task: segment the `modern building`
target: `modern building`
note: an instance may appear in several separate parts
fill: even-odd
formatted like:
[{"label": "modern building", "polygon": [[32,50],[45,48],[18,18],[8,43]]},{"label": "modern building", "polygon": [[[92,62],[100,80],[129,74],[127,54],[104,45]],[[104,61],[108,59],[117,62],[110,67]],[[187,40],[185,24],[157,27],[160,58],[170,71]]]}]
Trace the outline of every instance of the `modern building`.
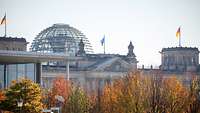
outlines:
[{"label": "modern building", "polygon": [[[5,88],[11,84],[12,80],[17,80],[24,77],[32,80],[38,83],[41,83],[42,66],[41,65],[42,62],[57,61],[64,62],[66,65],[66,71],[65,73],[69,75],[69,65],[68,67],[69,62],[77,60],[79,60],[79,58],[75,57],[71,57],[67,54],[63,53],[55,54],[57,53],[47,53],[27,52],[26,49],[27,41],[23,38],[21,38],[1,37],[2,42],[0,42],[1,43],[5,45],[3,47],[1,44],[0,53],[0,89],[3,88]],[[16,45],[11,45],[14,44]]]},{"label": "modern building", "polygon": [[0,37],[0,50],[6,50],[21,51],[26,51],[27,45],[28,43],[25,38],[18,38],[14,37],[16,38],[10,37]]}]

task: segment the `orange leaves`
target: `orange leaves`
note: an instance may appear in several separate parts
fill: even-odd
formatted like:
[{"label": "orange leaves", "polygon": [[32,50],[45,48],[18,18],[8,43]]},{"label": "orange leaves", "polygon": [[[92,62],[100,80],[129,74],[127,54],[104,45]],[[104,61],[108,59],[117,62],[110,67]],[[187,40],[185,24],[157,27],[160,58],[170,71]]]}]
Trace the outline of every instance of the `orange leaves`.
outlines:
[{"label": "orange leaves", "polygon": [[176,77],[172,76],[165,78],[164,79],[161,75],[155,76],[143,76],[138,73],[132,73],[116,81],[114,81],[112,85],[108,85],[104,88],[102,97],[101,98],[101,108],[103,113],[143,113],[147,112],[152,113],[160,113],[164,112],[169,113],[185,113],[187,110],[190,103],[189,103],[188,99],[190,98],[189,95],[189,91]]},{"label": "orange leaves", "polygon": [[126,112],[135,113],[144,113],[145,111],[147,98],[146,93],[146,78],[139,75],[139,73],[137,73],[133,75],[131,74],[124,77],[123,78],[116,81],[111,86],[107,85],[104,89],[104,90],[101,102],[102,107],[101,107],[103,112],[106,113],[128,113]]},{"label": "orange leaves", "polygon": [[67,99],[71,90],[71,87],[69,81],[64,78],[63,76],[61,76],[57,77],[54,81],[53,79],[53,87],[52,92],[53,94],[62,96],[64,99]]},{"label": "orange leaves", "polygon": [[167,112],[176,113],[181,113],[186,110],[187,106],[187,101],[189,94],[188,90],[180,83],[176,77],[169,77],[165,79],[164,78],[162,89],[163,87],[163,94],[162,92],[163,100],[164,104],[165,102],[165,107]]},{"label": "orange leaves", "polygon": [[117,87],[115,90],[112,86],[107,85],[104,87],[104,91],[101,98],[101,105],[100,103],[102,110],[102,112],[107,113],[111,113],[118,112],[120,111],[116,111],[117,107],[116,109],[117,105],[117,101],[118,95],[116,94],[121,93],[117,91],[119,91]]},{"label": "orange leaves", "polygon": [[184,86],[175,76],[171,76],[163,77],[162,75],[144,76],[137,72],[135,73],[130,73],[126,76],[112,82],[112,84],[107,84],[103,89],[101,93],[98,89],[98,95],[95,95],[88,97],[83,90],[78,89],[76,90],[72,90],[74,87],[69,82],[64,79],[64,77],[60,77],[56,78],[53,82],[53,86],[52,90],[49,94],[55,105],[56,101],[55,96],[58,95],[62,96],[66,100],[63,109],[67,111],[68,109],[72,110],[78,106],[79,106],[81,112],[83,107],[87,112],[96,113],[195,113],[194,110],[198,110],[200,107],[198,101],[198,91],[200,91],[200,85],[197,80],[193,81],[189,91],[189,88]]},{"label": "orange leaves", "polygon": [[5,94],[4,95],[3,91],[0,91],[0,102],[6,99]]},{"label": "orange leaves", "polygon": [[44,93],[44,100],[47,100],[45,101],[46,107],[50,108],[48,107],[51,107],[56,106],[58,103],[63,105],[66,101],[68,98],[70,94],[72,89],[71,86],[70,82],[63,77],[65,76],[59,76],[53,80],[53,84],[52,88],[47,90],[46,93],[45,95]]}]

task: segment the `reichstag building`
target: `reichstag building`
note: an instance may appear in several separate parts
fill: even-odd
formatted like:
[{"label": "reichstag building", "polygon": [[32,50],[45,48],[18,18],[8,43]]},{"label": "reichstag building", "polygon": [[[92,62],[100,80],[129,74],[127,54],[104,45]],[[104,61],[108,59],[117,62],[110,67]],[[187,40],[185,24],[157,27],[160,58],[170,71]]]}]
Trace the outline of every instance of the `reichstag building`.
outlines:
[{"label": "reichstag building", "polygon": [[90,41],[88,39],[81,31],[66,24],[55,24],[41,31],[34,39],[31,44],[30,51],[26,51],[27,46],[28,42],[26,42],[25,38],[0,37],[0,80],[1,80],[0,85],[1,88],[5,88],[9,85],[11,80],[18,79],[23,76],[31,79],[41,84],[42,87],[51,87],[53,79],[58,76],[63,76],[67,79],[71,80],[75,84],[82,86],[86,88],[88,92],[94,91],[98,88],[102,87],[107,83],[111,83],[113,79],[116,79],[127,74],[129,71],[133,71],[140,70],[141,73],[146,74],[151,74],[158,71],[167,76],[174,74],[187,77],[191,73],[199,75],[200,71],[199,60],[199,52],[198,48],[186,47],[177,47],[163,48],[160,53],[161,55],[161,64],[158,69],[153,69],[153,67],[147,69],[143,67],[138,70],[137,65],[138,61],[137,61],[132,42],[127,42],[127,50],[127,54],[123,55],[115,54],[94,54]]}]

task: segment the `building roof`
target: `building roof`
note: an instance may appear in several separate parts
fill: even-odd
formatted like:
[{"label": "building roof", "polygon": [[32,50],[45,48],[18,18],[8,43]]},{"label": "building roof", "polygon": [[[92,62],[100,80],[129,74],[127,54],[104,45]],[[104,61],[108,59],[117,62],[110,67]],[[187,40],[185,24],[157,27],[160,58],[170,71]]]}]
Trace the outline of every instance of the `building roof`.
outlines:
[{"label": "building roof", "polygon": [[81,58],[79,57],[70,57],[69,55],[62,53],[64,54],[56,53],[58,54],[54,53],[43,53],[35,52],[19,51],[14,51],[0,50],[0,63],[8,63],[6,64],[13,63],[35,63],[40,62],[57,61],[72,61],[81,60]]},{"label": "building roof", "polygon": [[47,28],[42,31],[37,35],[33,41],[30,49],[32,50],[30,51],[41,52],[58,53],[67,52],[65,51],[71,52],[71,54],[75,56],[78,50],[78,45],[81,39],[82,39],[85,45],[85,49],[86,53],[93,53],[93,50],[91,45],[88,39],[82,32],[77,29],[72,27],[67,24],[54,24],[54,25]]},{"label": "building roof", "polygon": [[5,41],[14,42],[12,41],[19,42],[25,42],[26,44],[26,39],[24,38],[10,37],[0,37],[0,41]]},{"label": "building roof", "polygon": [[169,51],[181,51],[179,50],[184,51],[199,51],[198,48],[194,47],[171,47],[169,48],[164,48],[163,47],[162,52]]}]

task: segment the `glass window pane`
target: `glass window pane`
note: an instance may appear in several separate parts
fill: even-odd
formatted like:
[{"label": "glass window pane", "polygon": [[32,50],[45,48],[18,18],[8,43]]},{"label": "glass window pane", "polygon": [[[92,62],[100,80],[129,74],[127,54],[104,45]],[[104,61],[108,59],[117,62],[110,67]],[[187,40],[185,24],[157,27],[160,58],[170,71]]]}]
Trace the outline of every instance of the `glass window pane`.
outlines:
[{"label": "glass window pane", "polygon": [[26,64],[26,74],[27,78],[33,81],[35,81],[35,73],[34,64]]},{"label": "glass window pane", "polygon": [[25,75],[25,64],[17,64],[18,68],[17,66],[17,71],[18,79],[23,78]]},{"label": "glass window pane", "polygon": [[7,82],[9,86],[14,79],[15,81],[17,77],[16,68],[17,67],[16,64],[9,64],[11,65],[6,65],[8,66],[7,69],[7,79],[8,77]]},{"label": "glass window pane", "polygon": [[4,65],[0,65],[0,89],[4,88]]}]

